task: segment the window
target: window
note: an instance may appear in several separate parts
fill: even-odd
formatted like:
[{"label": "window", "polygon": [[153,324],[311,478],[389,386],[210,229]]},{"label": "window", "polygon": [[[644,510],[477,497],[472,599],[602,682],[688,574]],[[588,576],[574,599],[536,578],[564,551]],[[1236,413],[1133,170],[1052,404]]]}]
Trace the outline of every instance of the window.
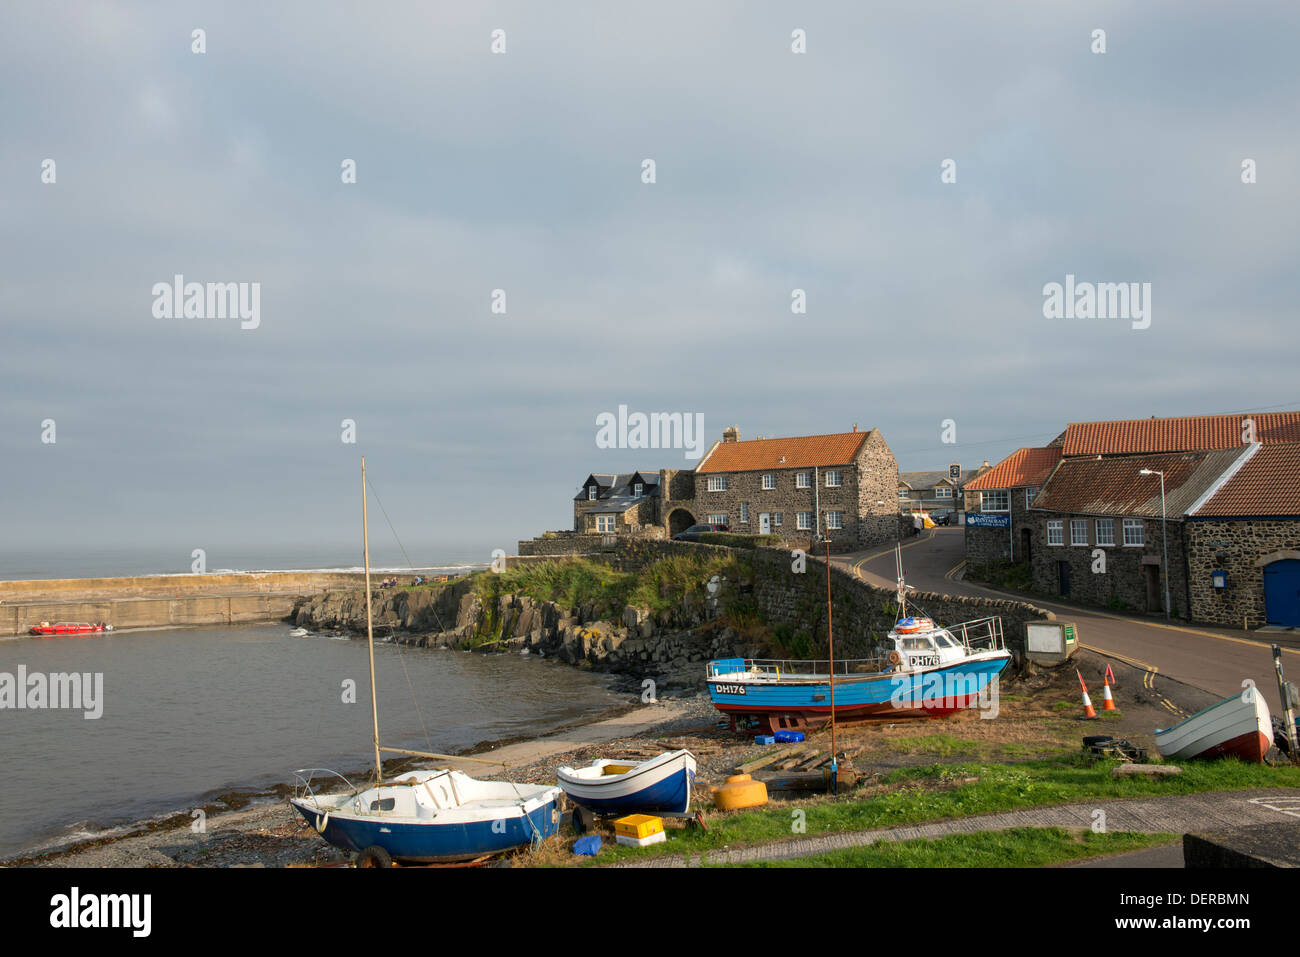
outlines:
[{"label": "window", "polygon": [[1095,543],[1100,546],[1114,546],[1115,542],[1114,533],[1114,523],[1113,519],[1099,519],[1095,521]]},{"label": "window", "polygon": [[776,488],[775,475],[771,473],[766,473],[762,475],[762,484],[761,486],[763,490],[772,490]]},{"label": "window", "polygon": [[641,497],[644,493],[644,485],[641,483],[634,483],[634,497]]},{"label": "window", "polygon": [[1006,489],[996,491],[985,491],[981,493],[981,512],[1009,512],[1009,493]]},{"label": "window", "polygon": [[803,489],[811,488],[811,475],[807,472],[796,473],[796,488]]},{"label": "window", "polygon": [[1064,544],[1063,525],[1063,520],[1049,520],[1047,523],[1047,544],[1050,546],[1060,546]]},{"label": "window", "polygon": [[729,519],[728,513],[710,513],[708,520],[708,524],[725,525],[729,525],[728,517]]},{"label": "window", "polygon": [[712,492],[727,491],[727,476],[721,475],[719,476],[709,476],[708,481],[708,491]]},{"label": "window", "polygon": [[1040,487],[1027,487],[1025,490],[1025,504],[1026,508],[1030,507],[1033,500],[1040,490]]},{"label": "window", "polygon": [[1086,546],[1088,543],[1087,527],[1088,523],[1086,519],[1077,519],[1071,519],[1070,525],[1071,531],[1071,546]]},{"label": "window", "polygon": [[771,514],[771,522],[774,527],[781,526],[783,523],[783,512],[775,512]]},{"label": "window", "polygon": [[1141,519],[1124,518],[1123,523],[1123,542],[1124,546],[1141,546],[1145,545],[1144,526]]},{"label": "window", "polygon": [[898,498],[901,500],[906,500],[910,498],[910,491],[907,489],[898,489]]},{"label": "window", "polygon": [[953,488],[946,486],[937,486],[934,490],[936,498],[943,499],[951,499],[953,496]]},{"label": "window", "polygon": [[740,506],[740,523],[746,523],[749,521],[749,502],[742,502]]},{"label": "window", "polygon": [[842,484],[842,474],[840,470],[829,470],[825,473],[826,479],[826,487],[840,487]]},{"label": "window", "polygon": [[843,511],[828,511],[826,514],[826,528],[829,530],[838,530],[843,528],[842,521]]},{"label": "window", "polygon": [[596,500],[598,492],[598,487],[594,485],[588,487],[588,500]]},{"label": "window", "polygon": [[596,518],[596,527],[598,533],[611,533],[615,531],[615,515],[598,515]]},{"label": "window", "polygon": [[797,512],[797,529],[802,530],[810,530],[812,527],[812,512],[804,511]]}]

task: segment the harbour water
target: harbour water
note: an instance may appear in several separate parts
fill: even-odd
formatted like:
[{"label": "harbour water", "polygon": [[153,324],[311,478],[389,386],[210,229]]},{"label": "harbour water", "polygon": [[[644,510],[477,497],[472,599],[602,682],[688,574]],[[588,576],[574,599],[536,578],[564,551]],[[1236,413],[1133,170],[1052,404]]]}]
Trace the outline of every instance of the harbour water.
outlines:
[{"label": "harbour water", "polygon": [[[0,709],[0,765],[6,777],[0,807],[0,858],[97,834],[128,822],[199,807],[206,797],[241,788],[259,789],[293,781],[293,769],[319,766],[364,775],[372,756],[368,666],[365,641],[319,637],[291,638],[289,624],[148,630],[91,637],[0,641],[0,673],[103,673],[102,716],[89,721],[79,709]],[[454,753],[486,741],[536,735],[604,713],[627,701],[608,690],[609,678],[533,657],[479,654],[378,644],[375,652],[382,740],[389,746]]]}]

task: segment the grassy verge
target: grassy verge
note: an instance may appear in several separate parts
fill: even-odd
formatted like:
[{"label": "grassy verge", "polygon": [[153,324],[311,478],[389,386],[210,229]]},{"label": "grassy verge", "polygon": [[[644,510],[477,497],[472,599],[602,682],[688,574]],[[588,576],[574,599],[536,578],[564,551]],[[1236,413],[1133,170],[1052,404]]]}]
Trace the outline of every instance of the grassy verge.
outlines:
[{"label": "grassy verge", "polygon": [[[1068,757],[1008,764],[986,763],[937,764],[894,771],[860,796],[810,796],[804,801],[784,803],[743,812],[706,812],[707,833],[695,828],[671,829],[667,843],[639,849],[607,845],[596,862],[586,858],[577,863],[607,863],[670,854],[686,854],[822,834],[838,833],[906,825],[1033,807],[1066,804],[1095,799],[1120,799],[1238,789],[1300,786],[1300,768],[1246,764],[1233,760],[1182,763],[1183,773],[1158,779],[1110,777],[1113,761],[1092,762],[1076,751]],[[801,814],[804,831],[796,836],[791,823]]]},{"label": "grassy verge", "polygon": [[1018,868],[1039,867],[1173,843],[1181,838],[1180,834],[1166,833],[1147,834],[1131,832],[1097,833],[1056,828],[1017,828],[1005,830],[953,835],[938,839],[921,839],[899,842],[884,842],[800,858],[717,866],[746,867],[939,867],[943,868],[976,867]]}]

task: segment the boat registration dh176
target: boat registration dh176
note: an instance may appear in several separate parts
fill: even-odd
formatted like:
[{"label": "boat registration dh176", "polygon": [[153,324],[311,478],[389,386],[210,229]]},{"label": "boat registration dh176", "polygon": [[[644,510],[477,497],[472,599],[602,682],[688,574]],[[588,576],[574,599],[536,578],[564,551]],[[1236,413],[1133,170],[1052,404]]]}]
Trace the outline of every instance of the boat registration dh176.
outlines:
[{"label": "boat registration dh176", "polygon": [[744,684],[714,684],[713,689],[714,693],[721,694],[733,694],[742,696],[746,694],[746,690]]}]

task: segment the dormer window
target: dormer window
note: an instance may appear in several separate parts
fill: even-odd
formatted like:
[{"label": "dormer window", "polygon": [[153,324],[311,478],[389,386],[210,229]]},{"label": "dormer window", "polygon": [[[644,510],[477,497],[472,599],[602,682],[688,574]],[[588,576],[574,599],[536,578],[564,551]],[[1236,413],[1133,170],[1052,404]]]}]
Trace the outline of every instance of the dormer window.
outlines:
[{"label": "dormer window", "polygon": [[634,497],[641,497],[644,493],[644,487],[643,483],[635,483],[633,489]]},{"label": "dormer window", "polygon": [[593,485],[588,487],[588,500],[596,500],[598,493],[598,486]]}]

